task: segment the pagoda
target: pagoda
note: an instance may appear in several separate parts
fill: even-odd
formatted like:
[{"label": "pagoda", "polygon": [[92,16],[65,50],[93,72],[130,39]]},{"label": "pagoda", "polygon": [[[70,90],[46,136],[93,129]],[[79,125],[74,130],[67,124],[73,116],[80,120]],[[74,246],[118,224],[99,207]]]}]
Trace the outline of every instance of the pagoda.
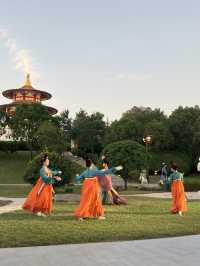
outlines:
[{"label": "pagoda", "polygon": [[[26,79],[24,86],[21,87],[17,89],[12,89],[6,90],[2,92],[3,96],[9,99],[12,99],[12,102],[8,104],[0,105],[0,111],[4,111],[5,112],[10,116],[11,116],[15,113],[16,107],[19,104],[27,104],[40,103],[43,101],[48,100],[53,96],[49,93],[44,91],[38,90],[32,87],[30,79],[30,74],[27,74]],[[52,115],[56,114],[57,110],[55,108],[47,106],[48,110],[48,112]]]}]

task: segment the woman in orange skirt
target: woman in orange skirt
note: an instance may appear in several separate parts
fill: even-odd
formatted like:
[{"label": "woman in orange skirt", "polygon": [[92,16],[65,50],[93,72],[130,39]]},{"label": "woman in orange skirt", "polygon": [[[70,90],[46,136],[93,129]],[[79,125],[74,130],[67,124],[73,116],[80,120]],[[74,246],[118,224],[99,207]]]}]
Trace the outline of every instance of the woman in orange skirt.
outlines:
[{"label": "woman in orange skirt", "polygon": [[54,184],[55,180],[59,181],[62,179],[56,175],[60,174],[59,173],[59,171],[52,171],[48,168],[49,164],[48,154],[45,154],[41,161],[43,165],[41,169],[40,170],[40,177],[35,185],[29,194],[25,202],[22,207],[25,210],[38,215],[39,216],[44,216],[49,215],[52,211],[52,200],[53,188],[52,184]]},{"label": "woman in orange skirt", "polygon": [[113,168],[106,170],[93,170],[91,169],[92,161],[89,159],[86,160],[86,165],[87,169],[80,175],[75,178],[78,180],[84,180],[81,194],[81,198],[80,202],[79,207],[75,210],[74,215],[77,219],[82,220],[85,218],[97,218],[101,220],[105,219],[104,213],[104,209],[102,206],[100,195],[100,188],[98,180],[98,178],[104,177],[106,174],[110,174],[114,172],[113,171],[117,170],[121,170],[122,168],[121,166]]},{"label": "woman in orange skirt", "polygon": [[170,182],[172,183],[171,187],[172,197],[172,205],[171,212],[174,213],[178,213],[181,217],[182,215],[182,213],[187,211],[186,200],[184,189],[183,180],[183,174],[177,171],[177,165],[174,163],[172,163],[171,168],[172,173],[171,174],[169,178]]}]

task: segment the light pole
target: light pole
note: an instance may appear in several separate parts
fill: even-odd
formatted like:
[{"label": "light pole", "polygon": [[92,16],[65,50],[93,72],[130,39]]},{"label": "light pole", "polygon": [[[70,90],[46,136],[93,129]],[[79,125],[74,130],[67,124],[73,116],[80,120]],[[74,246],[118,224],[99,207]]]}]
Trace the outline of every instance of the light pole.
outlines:
[{"label": "light pole", "polygon": [[152,142],[152,136],[150,135],[145,135],[147,136],[143,137],[143,142],[145,143],[146,151],[146,176],[149,184],[149,169],[148,156],[149,146]]}]

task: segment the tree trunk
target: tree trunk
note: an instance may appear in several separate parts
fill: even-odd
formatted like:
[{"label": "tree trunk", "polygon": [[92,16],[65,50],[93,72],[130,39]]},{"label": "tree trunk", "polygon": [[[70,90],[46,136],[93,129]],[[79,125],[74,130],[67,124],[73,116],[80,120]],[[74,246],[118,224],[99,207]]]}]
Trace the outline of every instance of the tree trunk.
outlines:
[{"label": "tree trunk", "polygon": [[126,177],[124,180],[124,189],[127,190],[128,186],[128,179]]}]

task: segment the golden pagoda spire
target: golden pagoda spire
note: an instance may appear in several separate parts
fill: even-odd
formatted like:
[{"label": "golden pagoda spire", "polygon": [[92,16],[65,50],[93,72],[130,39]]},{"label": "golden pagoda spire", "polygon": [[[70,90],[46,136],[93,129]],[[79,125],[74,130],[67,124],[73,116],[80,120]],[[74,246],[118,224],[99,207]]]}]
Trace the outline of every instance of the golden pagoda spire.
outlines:
[{"label": "golden pagoda spire", "polygon": [[26,76],[26,78],[24,86],[27,87],[31,87],[32,86],[31,83],[30,79],[30,75],[29,72]]}]

